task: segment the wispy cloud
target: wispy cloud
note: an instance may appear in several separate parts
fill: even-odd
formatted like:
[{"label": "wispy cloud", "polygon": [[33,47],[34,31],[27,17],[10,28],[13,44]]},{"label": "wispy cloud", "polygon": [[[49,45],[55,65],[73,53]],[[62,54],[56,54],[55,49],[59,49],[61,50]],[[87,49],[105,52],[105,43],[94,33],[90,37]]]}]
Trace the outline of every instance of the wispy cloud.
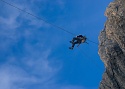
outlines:
[{"label": "wispy cloud", "polygon": [[[25,57],[21,59],[16,58],[12,57],[14,58],[9,58],[9,59],[6,63],[1,66],[0,67],[0,87],[3,89],[23,89],[21,88],[27,89],[29,88],[25,88],[33,85],[34,84],[39,84],[43,85],[40,87],[43,87],[50,82],[51,82],[51,81],[58,72],[60,70],[61,66],[55,66],[51,64],[53,62],[48,61],[49,52],[47,51],[42,54],[41,52],[41,58],[37,57],[39,55],[36,55]],[[38,58],[40,59],[37,59]]]},{"label": "wispy cloud", "polygon": [[[37,29],[43,27],[49,28],[48,27],[50,26],[38,20],[22,12],[3,4],[4,6],[5,11],[1,13],[0,18],[0,44],[0,53],[4,55],[0,55],[0,59],[5,61],[0,66],[0,88],[3,89],[85,89],[84,87],[80,86],[66,85],[57,83],[58,78],[57,75],[59,71],[61,71],[62,66],[62,62],[57,58],[56,57],[52,58],[49,58],[52,52],[52,48],[48,47],[48,45],[46,45],[45,41],[49,41],[45,39],[44,34],[39,34],[40,31],[36,30]],[[36,15],[40,12],[37,6],[34,10],[35,5],[34,3],[44,2],[47,7],[47,1],[49,0],[24,0],[18,1],[20,0],[15,0],[13,1],[14,3],[13,4],[22,9],[32,13]],[[56,4],[60,6],[60,8],[64,8],[64,4],[63,0],[55,0]],[[62,41],[59,39],[58,35],[55,36],[51,38],[56,38],[56,41],[59,40],[58,42]],[[53,41],[52,39],[51,43],[57,44],[54,39]],[[7,0],[7,1],[11,2],[8,0]],[[50,39],[50,38],[51,37],[47,38]]]},{"label": "wispy cloud", "polygon": [[[23,13],[19,11],[8,6],[5,7],[5,12],[0,15],[0,29],[1,27],[0,34],[0,42],[1,42],[0,46],[1,50],[0,53],[4,54],[5,56],[0,56],[1,60],[6,60],[0,67],[0,87],[3,89],[29,89],[28,87],[32,86],[33,85],[38,84],[43,85],[40,87],[43,87],[52,81],[54,76],[56,75],[61,68],[61,65],[56,65],[51,61],[48,58],[51,53],[51,49],[48,49],[44,48],[44,43],[39,40],[40,38],[39,37],[35,39],[37,42],[33,44],[32,43],[32,39],[30,38],[33,38],[37,35],[33,35],[34,31],[33,30],[35,29],[41,27],[46,26],[48,25],[43,24],[35,19],[31,19],[31,17],[27,17],[27,15],[21,14]],[[15,5],[23,9],[27,8],[29,12],[33,13],[31,7],[29,3],[23,5],[25,5],[24,7],[19,5],[19,3],[25,3],[23,2],[19,2],[16,0],[15,0],[16,4]],[[22,28],[23,26],[25,27],[25,25],[35,26],[33,27],[35,28],[27,28],[33,31],[26,30],[22,30],[26,28]],[[60,64],[60,62],[56,60],[56,58],[55,57],[54,61],[59,64]],[[20,51],[13,51],[14,49]],[[27,41],[23,41],[24,38]],[[6,57],[5,53],[8,56]],[[20,46],[21,48],[21,49],[19,48]],[[19,44],[21,43],[22,45]]]},{"label": "wispy cloud", "polygon": [[[2,3],[0,3],[2,7],[1,8],[4,8],[4,12],[2,9],[0,9],[1,12],[0,17],[0,42],[3,44],[0,44],[0,48],[2,49],[6,49],[9,45],[10,48],[10,45],[15,44],[15,42],[19,41],[21,37],[22,38],[25,34],[25,38],[34,33],[30,30],[35,30],[41,27],[47,27],[47,28],[50,26],[45,23],[31,16],[16,9],[1,2]],[[32,9],[30,3],[32,2],[26,1],[21,1],[15,0],[12,2],[9,1],[9,0],[5,0],[20,8],[24,10],[25,10],[25,7],[27,11],[33,13],[35,16],[35,13]],[[34,0],[33,2],[35,2]]]},{"label": "wispy cloud", "polygon": [[[3,13],[1,13],[0,18],[1,27],[5,27],[2,29],[7,29],[7,28],[11,29],[15,29],[23,25],[20,25],[24,23],[30,26],[32,26],[32,25],[36,27],[46,27],[50,26],[48,25],[44,22],[39,20],[36,18],[31,16],[26,13],[19,10],[15,8],[5,4],[1,2],[2,6],[3,4],[4,12],[1,10]],[[20,1],[22,2],[15,0],[16,1],[12,1],[16,3],[9,2],[11,1],[5,0],[17,7],[34,15],[38,16],[40,16],[36,14],[40,11],[38,10],[40,9],[34,10],[34,8],[31,8],[35,5],[34,4],[35,1],[33,1],[32,0],[33,4],[32,6],[31,1],[30,2],[28,1]]]},{"label": "wispy cloud", "polygon": [[13,89],[11,88],[15,89],[19,89],[24,86],[19,86],[25,84],[27,81],[27,83],[32,81],[35,79],[28,77],[28,76],[25,72],[25,71],[20,68],[16,66],[9,65],[5,65],[1,67],[0,70],[0,87],[3,89]]}]

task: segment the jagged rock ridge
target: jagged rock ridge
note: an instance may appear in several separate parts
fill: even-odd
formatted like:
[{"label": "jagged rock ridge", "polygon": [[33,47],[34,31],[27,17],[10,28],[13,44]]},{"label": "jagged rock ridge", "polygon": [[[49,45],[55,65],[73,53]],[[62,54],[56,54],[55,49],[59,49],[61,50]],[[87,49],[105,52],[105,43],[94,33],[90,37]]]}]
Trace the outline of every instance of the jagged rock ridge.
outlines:
[{"label": "jagged rock ridge", "polygon": [[101,58],[104,63],[106,69],[103,75],[103,77],[99,87],[99,89],[125,89],[125,0],[116,0],[112,2],[111,2],[106,10],[105,15],[107,16],[107,20],[105,24],[105,26],[103,30],[100,34],[99,39],[100,44],[99,47],[99,54]]}]

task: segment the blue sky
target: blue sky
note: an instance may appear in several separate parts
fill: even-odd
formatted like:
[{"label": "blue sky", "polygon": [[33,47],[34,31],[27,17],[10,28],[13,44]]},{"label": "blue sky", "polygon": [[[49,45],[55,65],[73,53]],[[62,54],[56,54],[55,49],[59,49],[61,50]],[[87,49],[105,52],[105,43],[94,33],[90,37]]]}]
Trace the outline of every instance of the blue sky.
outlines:
[{"label": "blue sky", "polygon": [[[104,71],[104,66],[98,54],[98,45],[92,43],[88,41],[89,44],[83,44],[79,46],[79,48],[75,47],[74,50],[69,50],[68,47],[72,45],[68,42],[74,37],[72,35],[50,25],[31,16],[16,9],[5,4],[0,1],[0,60],[0,87],[3,89],[98,89],[99,84],[102,78],[102,75]],[[98,43],[98,36],[100,32],[104,27],[104,24],[106,20],[104,13],[110,1],[111,0],[52,0],[5,0],[22,9],[42,18],[51,23],[61,27],[75,34],[81,34],[86,35],[87,38],[94,42]]]}]

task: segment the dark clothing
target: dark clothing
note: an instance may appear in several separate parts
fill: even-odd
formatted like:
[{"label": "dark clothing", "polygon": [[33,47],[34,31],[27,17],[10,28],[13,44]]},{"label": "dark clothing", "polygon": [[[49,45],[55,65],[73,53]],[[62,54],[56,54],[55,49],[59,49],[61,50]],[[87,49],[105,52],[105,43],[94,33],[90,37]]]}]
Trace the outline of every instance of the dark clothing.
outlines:
[{"label": "dark clothing", "polygon": [[76,46],[74,45],[77,44],[81,44],[81,39],[77,38],[79,37],[74,37],[72,41],[72,47]]},{"label": "dark clothing", "polygon": [[81,35],[77,35],[79,36],[75,36],[78,37],[84,37]]},{"label": "dark clothing", "polygon": [[78,47],[81,43],[84,43],[85,42],[87,38],[85,36],[79,35],[75,37],[74,37],[71,42],[72,43],[72,47],[69,48],[72,49],[73,49],[76,43],[77,45],[78,43]]}]

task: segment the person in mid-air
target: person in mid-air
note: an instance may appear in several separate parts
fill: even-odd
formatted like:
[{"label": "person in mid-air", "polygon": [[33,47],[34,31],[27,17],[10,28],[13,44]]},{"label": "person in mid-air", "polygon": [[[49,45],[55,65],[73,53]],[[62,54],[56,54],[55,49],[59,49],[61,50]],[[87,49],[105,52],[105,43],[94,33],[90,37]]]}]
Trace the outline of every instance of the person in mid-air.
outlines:
[{"label": "person in mid-air", "polygon": [[70,49],[73,49],[76,43],[77,44],[78,44],[77,48],[81,43],[84,43],[85,42],[87,38],[85,36],[79,35],[75,37],[72,39],[73,40],[69,42],[72,43],[72,46],[68,48]]}]

